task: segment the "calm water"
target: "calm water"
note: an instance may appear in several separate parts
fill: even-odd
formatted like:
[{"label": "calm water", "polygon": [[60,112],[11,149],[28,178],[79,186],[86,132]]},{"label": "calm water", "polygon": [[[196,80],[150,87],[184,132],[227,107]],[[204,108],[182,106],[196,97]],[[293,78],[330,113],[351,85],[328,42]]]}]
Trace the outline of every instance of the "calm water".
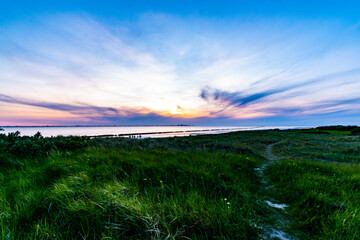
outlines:
[{"label": "calm water", "polygon": [[106,127],[3,127],[4,131],[0,132],[6,134],[12,132],[19,131],[22,136],[31,136],[38,132],[41,132],[43,136],[47,137],[54,136],[99,136],[103,135],[124,136],[135,135],[135,137],[147,138],[163,137],[184,136],[204,134],[216,134],[236,131],[253,130],[281,128],[279,129],[300,128],[298,127],[278,127],[280,126],[272,127],[271,126],[265,127],[254,127],[218,126],[146,126],[108,126]]}]

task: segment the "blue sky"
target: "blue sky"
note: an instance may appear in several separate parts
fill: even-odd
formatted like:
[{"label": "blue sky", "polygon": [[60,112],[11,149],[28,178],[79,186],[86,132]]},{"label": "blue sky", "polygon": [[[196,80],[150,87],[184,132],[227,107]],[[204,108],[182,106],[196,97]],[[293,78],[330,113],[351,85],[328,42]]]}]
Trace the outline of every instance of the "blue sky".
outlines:
[{"label": "blue sky", "polygon": [[62,1],[57,3],[48,1],[7,1],[0,6],[0,106],[1,110],[0,125],[112,125],[175,124],[228,125],[302,125],[359,124],[360,108],[360,1],[175,1],[98,1]]}]

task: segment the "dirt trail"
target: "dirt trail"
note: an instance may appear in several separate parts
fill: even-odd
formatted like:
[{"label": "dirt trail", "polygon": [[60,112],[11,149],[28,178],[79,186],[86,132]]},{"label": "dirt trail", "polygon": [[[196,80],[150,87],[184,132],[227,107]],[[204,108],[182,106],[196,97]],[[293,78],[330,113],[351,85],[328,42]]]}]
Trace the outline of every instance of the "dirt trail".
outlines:
[{"label": "dirt trail", "polygon": [[266,151],[266,157],[268,161],[267,165],[278,160],[278,158],[273,154],[272,149],[274,145],[281,143],[282,142],[276,142],[278,143],[274,143],[267,146]]},{"label": "dirt trail", "polygon": [[272,153],[272,147],[282,142],[278,142],[268,145],[266,148],[265,156],[267,161],[260,167],[255,169],[258,175],[261,179],[263,185],[266,198],[265,202],[269,207],[273,209],[272,214],[274,215],[271,217],[275,219],[273,224],[265,226],[263,234],[260,236],[264,239],[272,239],[291,240],[296,238],[291,237],[288,233],[284,232],[284,229],[286,229],[290,222],[289,218],[286,213],[286,209],[287,205],[283,203],[278,202],[270,196],[269,192],[272,187],[268,180],[265,176],[263,172],[266,167],[274,162],[278,161],[278,157]]}]

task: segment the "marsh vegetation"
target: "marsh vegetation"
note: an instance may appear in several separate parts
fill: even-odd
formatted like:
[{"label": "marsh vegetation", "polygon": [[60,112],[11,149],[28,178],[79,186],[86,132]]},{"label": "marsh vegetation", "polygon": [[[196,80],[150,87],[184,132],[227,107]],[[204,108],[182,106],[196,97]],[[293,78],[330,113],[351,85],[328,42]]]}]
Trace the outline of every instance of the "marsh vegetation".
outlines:
[{"label": "marsh vegetation", "polygon": [[[17,133],[0,136],[0,231],[2,239],[185,239],[260,239],[269,226],[276,226],[276,219],[280,214],[291,220],[281,229],[298,239],[359,239],[360,225],[360,138],[350,130],[337,128],[278,131],[252,131],[213,135],[157,139],[146,139],[69,137],[43,138],[40,133],[32,137],[22,137]],[[277,161],[267,164],[262,177],[256,172],[267,160],[267,151],[269,144]],[[288,207],[276,210],[267,204],[269,198],[275,203],[286,203]],[[266,178],[271,187],[267,187],[262,178]]]}]

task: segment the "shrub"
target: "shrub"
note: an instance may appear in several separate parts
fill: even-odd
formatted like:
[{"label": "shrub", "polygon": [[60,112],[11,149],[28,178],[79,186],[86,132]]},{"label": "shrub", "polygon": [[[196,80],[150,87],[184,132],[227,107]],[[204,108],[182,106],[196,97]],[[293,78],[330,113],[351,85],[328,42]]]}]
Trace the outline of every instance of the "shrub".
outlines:
[{"label": "shrub", "polygon": [[40,132],[38,132],[33,136],[20,136],[20,132],[16,131],[7,135],[3,134],[0,134],[0,149],[2,154],[9,154],[13,156],[22,157],[29,156],[33,157],[36,156],[40,156],[54,150],[73,150],[82,148],[86,147],[89,139],[88,137],[78,137],[74,136],[70,137],[54,137],[46,138],[42,136]]},{"label": "shrub", "polygon": [[358,127],[354,129],[351,131],[351,134],[358,135],[360,134],[360,127]]},{"label": "shrub", "polygon": [[355,125],[342,126],[344,125],[335,125],[331,126],[320,126],[315,129],[322,130],[329,130],[346,131],[351,131],[360,127],[357,126]]}]

